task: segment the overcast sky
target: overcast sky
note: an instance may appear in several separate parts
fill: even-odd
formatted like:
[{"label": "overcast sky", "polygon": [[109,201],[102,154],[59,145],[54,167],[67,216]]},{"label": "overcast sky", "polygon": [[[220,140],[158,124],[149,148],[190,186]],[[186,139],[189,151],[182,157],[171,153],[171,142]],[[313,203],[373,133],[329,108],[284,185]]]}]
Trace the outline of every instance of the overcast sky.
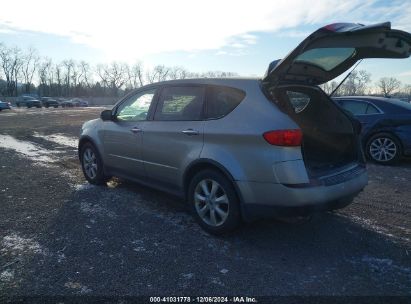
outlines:
[{"label": "overcast sky", "polygon": [[[162,1],[158,0],[140,1],[117,0],[113,1],[88,1],[84,0],[56,1],[43,0],[29,1],[15,1],[2,1],[0,13],[0,41],[9,46],[17,45],[22,48],[35,47],[42,56],[48,56],[57,62],[69,58],[88,61],[92,63],[109,62],[114,60],[130,62],[141,61],[148,66],[163,64],[171,66],[182,66],[192,71],[200,72],[210,70],[232,71],[244,76],[262,76],[270,61],[283,57],[311,32],[324,25],[336,22],[354,22],[367,24],[387,21],[391,21],[393,28],[411,31],[411,1],[346,0],[342,1],[322,0],[278,0],[196,1],[176,0]],[[379,60],[371,59],[362,63],[358,69],[366,69],[371,73],[374,83],[379,77],[388,76],[398,77],[404,83],[411,83],[411,59],[401,60]]]}]

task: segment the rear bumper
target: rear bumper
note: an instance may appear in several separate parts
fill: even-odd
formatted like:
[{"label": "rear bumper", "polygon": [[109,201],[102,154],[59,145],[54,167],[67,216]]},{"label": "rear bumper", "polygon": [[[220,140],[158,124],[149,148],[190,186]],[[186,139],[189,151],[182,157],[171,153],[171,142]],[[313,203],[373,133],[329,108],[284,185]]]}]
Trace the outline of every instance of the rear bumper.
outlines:
[{"label": "rear bumper", "polygon": [[256,218],[266,217],[270,217],[274,215],[296,215],[309,213],[318,210],[329,210],[342,208],[352,202],[352,199],[367,185],[368,177],[365,168],[357,173],[353,178],[337,184],[329,185],[313,186],[302,188],[293,188],[280,184],[237,181],[236,183],[242,199],[242,209],[244,220],[252,220]]}]

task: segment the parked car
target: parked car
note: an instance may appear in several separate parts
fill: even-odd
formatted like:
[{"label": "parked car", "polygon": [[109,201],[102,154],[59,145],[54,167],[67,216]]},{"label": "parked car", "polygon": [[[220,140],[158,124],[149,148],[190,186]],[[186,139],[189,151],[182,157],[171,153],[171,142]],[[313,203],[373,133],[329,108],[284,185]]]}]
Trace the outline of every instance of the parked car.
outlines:
[{"label": "parked car", "polygon": [[62,105],[62,107],[88,107],[88,103],[87,101],[80,98],[71,98],[73,99],[66,100],[61,103]]},{"label": "parked car", "polygon": [[338,97],[334,99],[340,106],[354,115],[360,122],[362,126],[362,143],[367,157],[371,160],[381,164],[391,164],[396,162],[403,156],[411,156],[411,104],[394,98],[389,98],[365,96],[347,96],[345,97]]},{"label": "parked car", "polygon": [[59,102],[55,99],[51,97],[41,97],[42,104],[47,108],[52,107],[57,108],[59,106]]},{"label": "parked car", "polygon": [[28,108],[34,107],[41,108],[42,106],[42,102],[38,99],[32,96],[28,95],[22,95],[17,98],[16,103],[17,107],[25,106]]},{"label": "parked car", "polygon": [[11,104],[10,102],[6,102],[0,101],[0,111],[4,110],[5,109],[11,109]]},{"label": "parked car", "polygon": [[188,79],[162,82],[142,87],[132,92],[118,102],[113,109],[103,111],[100,118],[86,122],[82,127],[79,144],[79,158],[85,178],[92,184],[103,184],[112,176],[117,176],[176,194],[186,199],[198,223],[208,232],[218,234],[234,229],[243,220],[247,221],[280,214],[306,214],[314,211],[339,209],[347,205],[367,185],[367,173],[359,137],[360,127],[358,122],[335,103],[318,86],[340,75],[361,59],[374,57],[405,58],[410,56],[411,34],[391,29],[390,23],[367,26],[346,23],[329,25],[314,32],[284,59],[270,64],[263,79]]}]

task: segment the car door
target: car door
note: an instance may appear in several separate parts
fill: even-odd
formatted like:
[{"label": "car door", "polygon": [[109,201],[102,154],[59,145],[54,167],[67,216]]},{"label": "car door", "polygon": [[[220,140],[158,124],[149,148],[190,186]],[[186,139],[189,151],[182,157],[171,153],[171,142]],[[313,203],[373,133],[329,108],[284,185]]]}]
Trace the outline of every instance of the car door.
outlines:
[{"label": "car door", "polygon": [[152,88],[146,90],[140,91],[128,97],[113,110],[113,120],[104,122],[103,144],[106,157],[105,161],[107,165],[111,170],[129,175],[137,178],[145,176],[142,158],[142,133],[141,124],[147,119],[150,108],[157,92],[157,88]]},{"label": "car door", "polygon": [[177,85],[173,86],[165,86],[159,95],[153,119],[143,123],[143,148],[142,153],[147,176],[168,185],[179,186],[185,166],[199,157],[203,146],[203,135],[204,121],[202,120],[204,108],[205,91],[205,87],[196,85]]},{"label": "car door", "polygon": [[366,134],[379,118],[382,113],[379,109],[367,101],[357,100],[344,99],[339,101],[339,104],[346,110],[353,114],[357,120],[361,123],[362,130],[362,134]]}]

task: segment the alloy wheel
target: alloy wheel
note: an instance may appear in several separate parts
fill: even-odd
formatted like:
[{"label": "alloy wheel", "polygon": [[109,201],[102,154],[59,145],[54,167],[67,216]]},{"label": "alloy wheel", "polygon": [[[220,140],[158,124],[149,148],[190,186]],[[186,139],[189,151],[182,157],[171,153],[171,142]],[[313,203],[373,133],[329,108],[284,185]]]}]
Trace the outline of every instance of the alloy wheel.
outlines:
[{"label": "alloy wheel", "polygon": [[386,137],[379,137],[374,139],[371,143],[369,147],[369,152],[372,158],[375,160],[382,162],[387,162],[392,160],[396,155],[398,151],[396,143],[391,139]]},{"label": "alloy wheel", "polygon": [[93,150],[89,148],[86,148],[83,153],[83,165],[86,173],[89,178],[92,179],[96,178],[98,166],[97,165],[97,158]]},{"label": "alloy wheel", "polygon": [[201,219],[207,224],[211,226],[216,227],[222,225],[226,220],[229,214],[229,200],[227,195],[222,186],[214,180],[210,179],[202,179],[197,185],[194,191],[194,203],[196,211]]}]

